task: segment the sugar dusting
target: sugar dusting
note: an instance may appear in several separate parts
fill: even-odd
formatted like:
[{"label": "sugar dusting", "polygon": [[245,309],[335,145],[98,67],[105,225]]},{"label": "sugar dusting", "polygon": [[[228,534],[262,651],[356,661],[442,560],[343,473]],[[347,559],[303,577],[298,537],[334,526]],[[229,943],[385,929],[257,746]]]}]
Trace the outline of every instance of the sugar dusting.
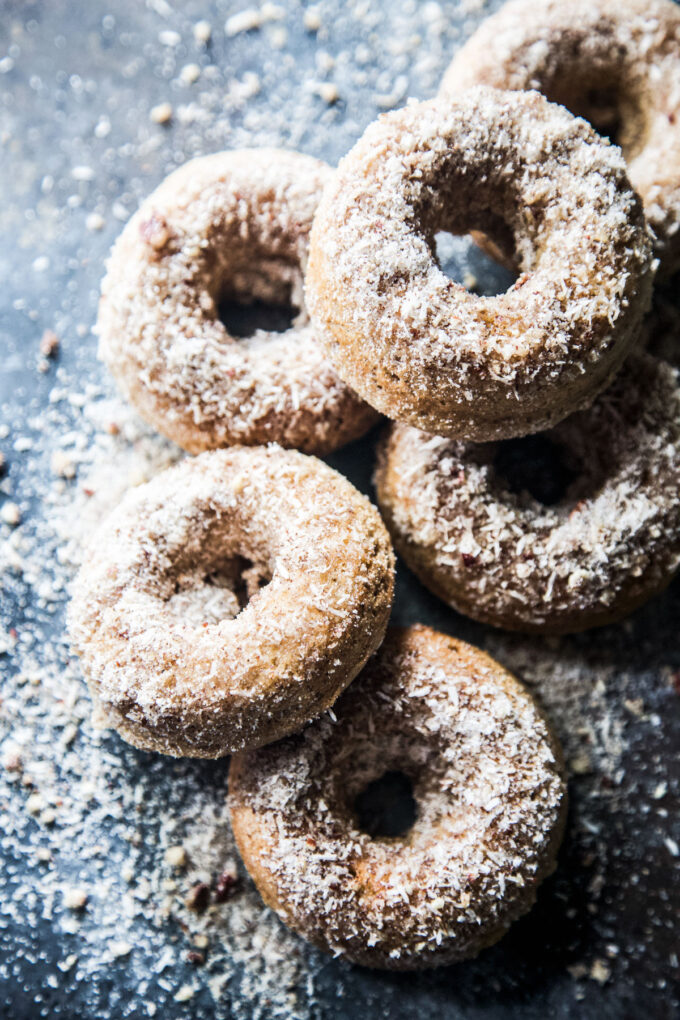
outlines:
[{"label": "sugar dusting", "polygon": [[[565,793],[556,746],[534,703],[511,677],[487,657],[423,627],[391,632],[359,682],[336,703],[333,715],[307,727],[301,735],[235,759],[230,803],[236,830],[248,866],[268,875],[282,917],[314,942],[356,961],[399,969],[440,964],[476,955],[534,902],[536,884],[552,869],[564,817]],[[402,839],[376,840],[360,830],[352,811],[357,793],[392,767],[412,775],[418,812],[414,825]]]},{"label": "sugar dusting", "polygon": [[[587,124],[534,92],[507,93],[481,86],[452,97],[411,104],[374,122],[342,161],[324,193],[312,228],[306,294],[312,321],[331,358],[349,384],[382,413],[436,434],[478,442],[528,433],[555,423],[577,408],[587,406],[613,376],[639,335],[642,319],[649,306],[654,272],[650,238],[639,200],[629,184],[621,151],[601,139]],[[499,244],[505,257],[515,261],[522,275],[504,294],[486,298],[473,295],[443,275],[434,253],[434,235],[439,229],[458,234],[479,230]]]},{"label": "sugar dusting", "polygon": [[556,506],[544,506],[527,493],[511,493],[494,470],[494,446],[457,443],[400,425],[394,426],[383,444],[377,475],[380,503],[398,547],[419,575],[453,604],[477,619],[521,629],[570,630],[625,614],[629,607],[661,589],[671,579],[680,563],[680,389],[677,372],[664,362],[644,355],[629,359],[609,389],[587,410],[571,416],[546,434],[561,446],[577,467],[577,477]]},{"label": "sugar dusting", "polygon": [[[155,0],[110,11],[85,6],[78,12],[90,40],[68,64],[57,44],[63,7],[48,4],[29,29],[12,15],[6,55],[0,53],[3,122],[21,171],[10,182],[1,225],[27,245],[29,280],[13,243],[0,249],[13,306],[6,334],[8,375],[25,366],[30,392],[0,409],[0,443],[8,474],[0,478],[0,494],[18,513],[0,523],[0,665],[3,699],[0,804],[5,893],[0,904],[0,1004],[26,1016],[54,1015],[60,1005],[86,1016],[169,1016],[317,1018],[357,999],[374,1013],[459,1008],[449,971],[422,984],[393,983],[322,959],[266,911],[240,866],[231,898],[215,903],[219,877],[231,871],[236,849],[225,821],[225,765],[175,762],[140,753],[91,728],[89,696],[65,642],[63,623],[67,588],[82,554],[81,545],[129,486],[143,482],[182,454],[153,434],[112,395],[115,387],[96,364],[89,328],[107,249],[140,201],[172,168],[195,155],[239,145],[288,145],[336,163],[379,110],[434,90],[454,47],[493,5],[466,0],[458,12],[438,3],[386,5],[318,3],[303,15],[283,0],[286,17],[243,36],[243,60],[222,48],[222,16],[211,17],[212,50],[183,9]],[[651,608],[640,621],[597,641],[533,641],[473,627],[429,601],[402,576],[397,618],[457,628],[523,678],[543,701],[568,755],[574,808],[568,830],[577,850],[549,904],[548,940],[582,913],[576,887],[585,877],[588,936],[562,955],[552,981],[554,1007],[577,1004],[595,985],[666,1003],[678,964],[676,940],[662,936],[672,917],[667,888],[660,899],[646,872],[659,866],[667,883],[678,841],[670,812],[678,791],[664,740],[667,705],[680,665],[672,648],[662,651]],[[531,973],[521,994],[538,995],[534,966],[500,948],[456,973],[455,986],[481,1004],[518,995],[513,968]],[[643,929],[623,929],[607,885],[623,873],[645,919]],[[37,351],[44,328],[54,329],[62,343],[56,366]],[[26,131],[21,102],[30,104],[49,151],[32,149],[36,132]],[[73,119],[67,147],[65,122],[55,108],[51,74]],[[194,85],[181,83],[178,75],[189,59],[202,67]],[[328,107],[316,88],[321,81],[333,82],[340,98]],[[119,84],[116,95],[92,87],[106,69]],[[269,33],[285,26],[291,43],[277,51]],[[619,655],[640,647],[641,660],[624,667]],[[163,125],[154,124],[149,111],[163,102]],[[20,181],[18,208],[27,208],[25,221],[10,202]],[[372,460],[372,449],[361,447],[355,461]],[[638,768],[630,752],[637,746],[644,759]],[[167,28],[176,34],[162,43],[156,36]]]},{"label": "sugar dusting", "polygon": [[508,89],[538,89],[554,101],[597,123],[603,135],[615,130],[628,163],[631,182],[643,199],[646,215],[655,235],[655,249],[666,272],[677,270],[680,256],[680,179],[677,168],[680,149],[680,14],[676,4],[663,0],[574,0],[566,5],[560,0],[516,0],[507,4],[459,50],[443,79],[442,92],[448,95],[480,83]]},{"label": "sugar dusting", "polygon": [[[173,998],[240,1003],[244,1019],[257,1014],[257,1004],[269,1000],[276,1016],[303,1016],[306,977],[297,940],[271,916],[242,872],[227,820],[225,803],[228,762],[219,762],[213,769],[141,755],[93,727],[90,699],[62,628],[54,631],[49,616],[61,612],[69,581],[82,556],[84,542],[130,486],[138,486],[181,456],[181,451],[153,433],[116,399],[87,399],[76,432],[64,431],[69,415],[61,408],[75,392],[72,384],[53,389],[54,402],[45,420],[77,441],[69,451],[79,477],[68,485],[54,477],[42,496],[50,507],[49,521],[3,532],[0,567],[8,591],[19,597],[28,585],[35,591],[40,623],[27,621],[15,631],[6,617],[2,621],[4,679],[0,780],[3,850],[8,856],[8,890],[0,914],[15,919],[36,910],[52,924],[65,951],[62,958],[52,960],[47,986],[80,988],[93,1003],[110,967],[124,965],[135,975],[140,1008],[153,1015],[154,1005]],[[219,878],[226,873],[236,876],[230,895],[218,903]],[[192,908],[192,896],[202,883],[210,887],[205,905]],[[169,848],[183,847],[183,865],[177,869],[167,862]],[[54,577],[44,578],[45,559],[55,564]],[[0,967],[5,980],[12,969],[11,956]],[[145,925],[145,947],[139,945],[139,922]],[[41,450],[34,471],[47,456]]]},{"label": "sugar dusting", "polygon": [[[329,166],[308,156],[272,147],[209,155],[191,161],[172,174],[145,200],[116,241],[103,283],[98,322],[100,354],[128,397],[154,426],[191,452],[241,443],[251,445],[273,441],[311,453],[324,453],[360,435],[375,421],[375,413],[355,397],[330,367],[310,328],[301,290],[312,218],[323,187],[332,175]],[[219,321],[218,306],[225,293],[246,302],[258,299],[284,304],[288,299],[297,311],[292,327],[280,333],[257,330],[254,335],[236,341]]]},{"label": "sugar dusting", "polygon": [[[50,409],[24,431],[5,431],[6,449],[20,447],[31,478],[40,479],[47,518],[35,516],[7,478],[0,485],[20,501],[26,519],[18,528],[2,525],[1,567],[4,586],[18,605],[35,592],[35,615],[17,613],[2,599],[3,729],[0,781],[4,852],[22,866],[8,866],[10,895],[2,901],[4,921],[29,923],[30,912],[38,908],[56,932],[63,954],[50,962],[49,979],[55,989],[68,989],[94,1002],[111,966],[126,968],[137,988],[139,1009],[188,995],[195,1004],[215,1000],[218,1015],[257,1016],[257,1004],[269,999],[273,1015],[313,1017],[315,977],[324,964],[266,910],[240,866],[234,895],[222,905],[213,902],[218,878],[238,857],[226,819],[226,764],[207,767],[196,762],[170,762],[137,752],[91,728],[90,701],[78,667],[70,655],[62,625],[65,596],[87,539],[128,488],[140,484],[184,455],[152,432],[127,408],[96,385],[83,390],[59,368]],[[544,643],[488,631],[471,636],[527,683],[542,701],[563,743],[579,805],[569,829],[583,848],[584,869],[591,877],[590,905],[595,913],[605,908],[601,893],[612,853],[602,826],[602,811],[617,809],[626,781],[625,759],[631,740],[658,733],[661,722],[635,675],[575,652],[568,641]],[[603,934],[596,957],[590,949],[574,961],[572,992],[579,999],[596,960],[612,969],[620,959],[636,960],[637,945],[622,934],[618,941]],[[675,787],[660,761],[648,797],[652,816],[663,826],[664,797]],[[31,442],[49,432],[75,469],[72,478],[50,473],[50,444]],[[425,619],[428,611],[408,594],[397,607],[398,617]],[[202,913],[185,905],[200,884],[209,885],[208,903]],[[187,868],[176,870],[165,861],[169,848],[186,847]],[[84,908],[75,911],[65,903],[74,887],[88,894]],[[0,973],[8,979],[14,967],[10,956]],[[188,962],[188,953],[204,955],[204,964]],[[673,683],[673,667],[668,665],[664,682]],[[54,565],[54,575],[45,576],[45,560]]]},{"label": "sugar dusting", "polygon": [[[394,558],[388,534],[376,509],[342,476],[315,458],[271,444],[266,447],[238,447],[207,452],[184,461],[128,494],[94,536],[73,588],[68,627],[99,710],[136,746],[178,754],[215,757],[283,737],[330,706],[382,641],[392,602]],[[251,597],[241,613],[234,584],[241,572]],[[179,609],[191,599],[195,607],[189,617]]]}]

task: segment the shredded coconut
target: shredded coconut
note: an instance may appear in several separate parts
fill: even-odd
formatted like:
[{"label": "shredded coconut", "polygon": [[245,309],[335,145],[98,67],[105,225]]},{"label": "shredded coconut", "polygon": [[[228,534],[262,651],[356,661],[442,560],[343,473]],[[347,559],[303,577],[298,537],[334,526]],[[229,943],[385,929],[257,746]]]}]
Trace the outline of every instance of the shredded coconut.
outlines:
[{"label": "shredded coconut", "polygon": [[576,477],[557,506],[543,506],[526,493],[512,493],[494,471],[495,446],[458,443],[428,435],[406,426],[395,426],[383,445],[377,476],[380,505],[400,552],[424,582],[457,608],[484,622],[512,628],[552,632],[576,630],[621,617],[669,583],[680,563],[680,390],[675,369],[647,355],[630,358],[610,388],[587,410],[572,416],[548,433],[578,468]]},{"label": "shredded coconut", "polygon": [[[233,823],[246,862],[284,919],[312,941],[360,963],[406,969],[464,959],[492,942],[534,901],[536,884],[552,869],[564,819],[565,795],[556,746],[544,720],[520,686],[487,656],[424,627],[392,632],[357,682],[335,705],[334,716],[309,725],[301,735],[235,759],[230,799]],[[368,784],[392,768],[411,775],[419,814],[404,839],[375,840],[358,828],[353,810],[354,799]]]},{"label": "shredded coconut", "polygon": [[626,157],[631,182],[643,199],[646,215],[655,236],[655,250],[667,275],[679,267],[680,251],[680,15],[677,4],[661,0],[573,0],[513,0],[485,22],[455,57],[442,82],[442,93],[449,96],[479,83],[507,89],[536,89],[592,122],[603,134],[614,133]]},{"label": "shredded coconut", "polygon": [[[313,325],[345,381],[382,413],[437,434],[478,441],[521,435],[552,425],[577,408],[588,405],[613,376],[640,333],[642,318],[650,303],[653,274],[651,243],[640,204],[627,179],[621,151],[601,139],[586,123],[535,93],[506,93],[479,86],[457,97],[410,104],[373,122],[343,161],[325,190],[312,228],[306,294]],[[504,256],[515,261],[522,274],[505,294],[489,297],[474,296],[442,273],[434,253],[434,235],[443,229],[457,235],[475,230],[497,242]]]}]

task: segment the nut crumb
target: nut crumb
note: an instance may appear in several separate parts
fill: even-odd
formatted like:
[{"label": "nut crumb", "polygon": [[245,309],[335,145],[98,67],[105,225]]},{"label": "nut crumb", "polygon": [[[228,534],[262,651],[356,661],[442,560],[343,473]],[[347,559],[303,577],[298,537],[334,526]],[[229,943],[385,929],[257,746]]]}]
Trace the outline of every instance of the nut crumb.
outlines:
[{"label": "nut crumb", "polygon": [[186,864],[186,853],[184,847],[180,845],[169,846],[165,853],[165,859],[166,863],[175,868],[184,868]]},{"label": "nut crumb", "polygon": [[187,984],[184,984],[174,996],[174,1000],[178,1002],[185,1002],[190,1000],[195,995],[195,987]]},{"label": "nut crumb", "polygon": [[70,456],[64,450],[58,449],[53,452],[50,461],[51,473],[69,480],[74,478],[76,473],[76,468]]},{"label": "nut crumb", "polygon": [[195,63],[185,65],[181,70],[179,77],[182,84],[186,85],[190,85],[196,82],[200,76],[201,70],[200,66]]},{"label": "nut crumb", "polygon": [[210,23],[206,20],[200,20],[193,25],[193,32],[195,43],[205,45],[210,41],[212,33],[212,28]]},{"label": "nut crumb", "polygon": [[139,227],[139,231],[140,235],[154,250],[159,251],[167,244],[170,234],[167,222],[164,216],[158,213],[153,213],[149,218],[140,222]]},{"label": "nut crumb", "polygon": [[644,713],[644,704],[641,698],[637,698],[635,699],[624,699],[624,707],[633,715],[638,718],[642,717]]},{"label": "nut crumb", "polygon": [[128,943],[124,941],[119,941],[112,943],[110,947],[113,958],[121,958],[130,954],[132,950],[132,946]]},{"label": "nut crumb", "polygon": [[198,882],[192,889],[185,902],[187,907],[192,910],[198,912],[204,911],[208,906],[210,895],[210,888],[208,884],[204,882]]},{"label": "nut crumb", "polygon": [[316,91],[322,100],[329,105],[335,104],[340,99],[340,94],[337,86],[331,82],[323,82],[317,86]]},{"label": "nut crumb", "polygon": [[76,887],[65,888],[63,895],[63,900],[64,906],[68,909],[76,911],[84,909],[89,899],[89,895],[87,891],[82,888]]},{"label": "nut crumb", "polygon": [[310,32],[318,32],[322,26],[322,21],[319,9],[316,6],[306,9],[303,15],[303,23],[306,30]]},{"label": "nut crumb", "polygon": [[238,878],[236,868],[232,866],[225,869],[217,879],[214,898],[217,903],[225,903],[234,893]]},{"label": "nut crumb", "polygon": [[105,221],[102,215],[96,212],[91,212],[86,218],[85,224],[87,229],[93,232],[101,231],[105,225]]},{"label": "nut crumb", "polygon": [[39,349],[41,354],[47,358],[54,358],[58,354],[60,346],[60,340],[56,333],[50,329],[46,329],[42,336]]},{"label": "nut crumb", "polygon": [[159,104],[153,107],[150,112],[150,118],[155,124],[164,125],[170,122],[173,116],[173,106],[167,101]]},{"label": "nut crumb", "polygon": [[38,816],[44,808],[44,802],[42,797],[39,793],[34,793],[27,798],[26,805],[26,809],[29,814]]},{"label": "nut crumb", "polygon": [[602,959],[596,959],[593,963],[590,970],[590,978],[601,984],[605,984],[609,979],[611,975],[611,971],[608,965]]}]

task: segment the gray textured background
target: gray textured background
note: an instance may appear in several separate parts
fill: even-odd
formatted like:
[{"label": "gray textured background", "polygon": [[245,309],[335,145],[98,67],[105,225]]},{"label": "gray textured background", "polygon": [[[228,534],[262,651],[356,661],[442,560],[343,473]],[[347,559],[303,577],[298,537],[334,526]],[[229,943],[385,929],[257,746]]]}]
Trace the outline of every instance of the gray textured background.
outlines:
[{"label": "gray textured background", "polygon": [[[7,2],[0,4],[0,420],[12,428],[0,445],[10,466],[4,489],[22,508],[27,534],[37,533],[49,516],[39,453],[52,447],[54,435],[32,431],[31,420],[45,407],[59,374],[113,389],[96,357],[92,327],[105,254],[127,215],[170,169],[194,155],[243,144],[294,146],[335,163],[381,109],[433,94],[452,49],[496,4],[320,3],[321,31],[305,31],[301,4],[283,0],[284,17],[258,30],[228,38],[222,26],[244,4],[118,0],[109,3]],[[502,635],[463,619],[436,601],[400,567],[395,617],[400,622],[424,621],[485,647],[530,682],[540,663],[540,692],[569,751],[573,714],[559,715],[565,692],[549,695],[551,669],[557,687],[591,674],[605,678],[599,711],[623,718],[620,697],[643,699],[646,717],[623,722],[624,744],[616,777],[596,767],[572,778],[570,824],[558,871],[542,890],[536,908],[497,946],[473,962],[419,977],[375,974],[300,949],[314,974],[314,994],[307,997],[301,1015],[318,1017],[499,1018],[679,1016],[677,863],[665,841],[678,835],[678,706],[680,591],[678,583],[622,626],[552,642]],[[37,909],[22,915],[0,908],[0,1015],[14,1018],[147,1016],[139,989],[139,972],[155,961],[140,919],[134,969],[124,959],[88,977],[62,973],[55,988],[46,979],[65,954],[78,951],[78,936],[63,933]],[[224,784],[224,764],[182,763],[134,752],[112,735],[106,744],[122,763],[117,782],[147,782],[167,795],[168,810],[190,810],[193,785]],[[35,593],[39,581],[16,572],[0,577],[0,623],[7,629],[38,629],[63,655],[63,596],[48,613]],[[146,993],[165,1018],[269,1015],[269,1007],[234,987],[217,1007],[203,990],[184,1006],[159,986]],[[364,491],[370,491],[374,436],[329,458]],[[1,888],[29,880],[36,862],[5,841]],[[46,373],[36,372],[40,336],[49,327],[62,339],[59,357]],[[149,110],[163,100],[172,102],[176,114],[167,128],[151,123]],[[191,27],[200,17],[212,22],[210,47],[195,46]],[[194,61],[203,69],[198,83],[182,84],[179,69]],[[603,983],[588,976],[592,962],[604,958],[612,975]],[[340,99],[331,105],[318,95],[318,84],[336,82]],[[0,655],[0,669],[12,675],[21,648]],[[139,823],[151,846],[157,821],[148,811]],[[260,91],[247,99],[248,83],[247,71],[259,75]],[[15,439],[28,434],[34,438],[30,456]],[[15,802],[0,805],[8,812],[23,811],[20,792]],[[485,283],[483,261],[473,252],[473,268]],[[103,216],[102,230],[86,226],[93,213]],[[668,789],[658,802],[652,793],[661,783]]]}]

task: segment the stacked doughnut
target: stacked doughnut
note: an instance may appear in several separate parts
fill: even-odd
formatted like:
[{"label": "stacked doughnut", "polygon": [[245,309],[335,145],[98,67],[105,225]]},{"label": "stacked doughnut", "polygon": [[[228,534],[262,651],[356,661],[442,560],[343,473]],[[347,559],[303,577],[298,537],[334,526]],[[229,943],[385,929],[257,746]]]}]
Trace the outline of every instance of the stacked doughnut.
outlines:
[{"label": "stacked doughnut", "polygon": [[[383,115],[333,171],[310,157],[263,148],[196,159],[171,175],[133,216],[114,248],[102,290],[98,327],[101,355],[140,414],[193,455],[129,494],[96,534],[74,588],[69,625],[101,719],[138,747],[201,758],[234,754],[230,782],[231,821],[244,860],[266,902],[312,943],[364,965],[397,969],[428,967],[468,958],[497,940],[534,901],[539,882],[553,870],[565,819],[566,793],[561,751],[548,722],[521,684],[481,651],[422,626],[386,630],[393,596],[394,546],[423,583],[456,609],[487,624],[529,632],[562,633],[615,621],[668,584],[680,562],[680,387],[674,370],[639,349],[657,265],[668,275],[679,264],[680,180],[660,145],[680,148],[680,15],[671,2],[560,4],[553,0],[512,0],[456,57],[438,98]],[[480,298],[446,276],[437,259],[436,234],[466,234],[518,276],[505,294]],[[392,770],[405,774],[414,792],[416,820],[399,834],[369,834],[360,819],[359,802],[366,788]],[[381,413],[394,420],[379,444],[375,487],[382,516],[348,481],[316,458],[365,433]],[[224,301],[292,306],[292,321],[281,331],[257,329],[240,339],[221,322]],[[621,137],[620,149],[566,107]]]},{"label": "stacked doughnut", "polygon": [[[306,295],[317,330],[341,375],[369,402],[396,420],[380,447],[376,480],[379,505],[400,555],[426,585],[459,611],[494,626],[547,633],[569,632],[617,620],[668,584],[680,563],[680,392],[675,371],[635,349],[651,296],[654,260],[641,202],[629,183],[622,154],[581,120],[534,92],[507,92],[478,85],[386,115],[368,129],[326,189],[313,227]],[[437,263],[434,236],[439,229],[460,233],[480,229],[483,244],[514,265],[520,276],[506,294],[478,298],[445,276]],[[515,476],[543,446],[552,462],[541,466],[543,474],[562,465],[565,488],[538,498],[503,471],[515,461]]]}]

